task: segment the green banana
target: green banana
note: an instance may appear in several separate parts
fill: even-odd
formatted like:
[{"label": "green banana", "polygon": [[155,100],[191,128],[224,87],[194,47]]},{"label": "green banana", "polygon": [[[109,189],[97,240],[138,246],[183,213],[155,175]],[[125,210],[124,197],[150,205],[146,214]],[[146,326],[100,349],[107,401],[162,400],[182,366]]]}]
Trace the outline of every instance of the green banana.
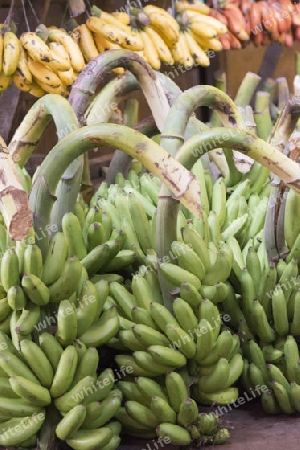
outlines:
[{"label": "green banana", "polygon": [[291,383],[291,387],[290,392],[292,408],[293,406],[298,413],[300,409],[300,385],[293,381]]},{"label": "green banana", "polygon": [[197,233],[197,231],[190,227],[186,226],[187,227],[184,227],[182,231],[183,239],[186,245],[189,245],[198,256],[201,260],[204,266],[206,272],[210,269],[210,263],[208,251],[205,243],[203,239],[199,233]]},{"label": "green banana", "polygon": [[298,377],[299,355],[298,345],[295,339],[292,335],[288,335],[284,344],[283,352],[286,365],[286,377],[289,382],[298,381],[299,375]]},{"label": "green banana", "polygon": [[262,392],[261,399],[261,404],[264,411],[268,414],[278,414],[282,412],[280,407],[272,390],[270,390]]},{"label": "green banana", "polygon": [[87,376],[94,376],[97,372],[99,361],[99,357],[97,349],[94,347],[87,348],[82,357],[78,363],[74,376],[71,387],[75,386],[79,381]]},{"label": "green banana", "polygon": [[198,416],[198,427],[202,434],[206,436],[211,436],[215,434],[217,432],[218,428],[218,416],[213,413],[199,413]]},{"label": "green banana", "polygon": [[89,252],[99,245],[103,244],[105,242],[104,240],[105,230],[104,232],[104,227],[101,222],[95,222],[91,223],[87,230],[87,248],[88,252]]},{"label": "green banana", "polygon": [[201,259],[193,249],[188,245],[183,242],[173,241],[171,245],[172,253],[177,259],[179,263],[179,266],[194,275],[201,280],[205,277],[205,267]]},{"label": "green banana", "polygon": [[22,376],[31,381],[39,384],[39,381],[32,371],[28,367],[22,360],[8,350],[2,350],[0,353],[0,366],[3,370],[9,377],[14,376]]},{"label": "green banana", "polygon": [[[26,306],[27,300],[24,293],[23,289],[19,286],[11,286],[8,291],[7,294],[7,302],[11,309],[18,311],[23,310]],[[0,299],[0,314],[1,320],[3,320],[2,316],[3,316],[1,304],[4,299]]]},{"label": "green banana", "polygon": [[53,379],[50,389],[50,393],[52,397],[56,398],[61,396],[67,392],[71,385],[74,377],[78,362],[78,357],[77,352],[74,346],[70,345],[66,347],[61,356],[55,373]]},{"label": "green banana", "polygon": [[149,311],[143,308],[136,306],[132,308],[131,313],[133,321],[137,324],[142,324],[154,329],[155,330],[157,330],[157,326],[153,320]]},{"label": "green banana", "polygon": [[69,252],[69,256],[77,256],[80,261],[87,255],[87,251],[86,246],[84,241],[82,229],[79,221],[75,214],[71,212],[64,214],[61,225],[64,235],[68,245]]},{"label": "green banana", "polygon": [[[5,446],[13,446],[21,444],[31,437],[37,433],[42,426],[45,419],[45,415],[44,412],[39,412],[38,414],[30,415],[26,417],[16,417],[9,420],[0,425],[0,445]],[[17,428],[22,430],[20,432],[8,433],[8,430]]]},{"label": "green banana", "polygon": [[161,263],[159,269],[163,277],[167,279],[168,281],[176,286],[180,286],[181,282],[188,282],[192,284],[195,288],[199,290],[201,285],[201,282],[198,277],[186,270],[174,264],[170,263]]},{"label": "green banana", "polygon": [[165,329],[168,324],[173,324],[171,325],[177,326],[179,325],[177,321],[170,311],[163,305],[160,304],[155,302],[151,302],[153,303],[150,303],[150,311],[152,318],[161,331],[164,332]]},{"label": "green banana", "polygon": [[184,300],[178,297],[173,301],[172,307],[173,305],[173,310],[176,318],[179,324],[184,331],[188,333],[190,332],[194,333],[198,326],[198,319],[190,305]]},{"label": "green banana", "polygon": [[51,397],[49,393],[48,389],[21,376],[13,376],[9,378],[9,382],[12,390],[21,398],[37,406],[48,406],[51,402]]},{"label": "green banana", "polygon": [[136,384],[144,399],[150,404],[153,396],[159,397],[165,401],[166,402],[168,402],[168,398],[165,393],[161,385],[154,380],[153,379],[146,377],[140,376],[135,379]]},{"label": "green banana", "polygon": [[49,301],[50,297],[50,293],[48,287],[44,284],[40,278],[33,274],[27,274],[25,273],[22,278],[21,283],[24,290],[26,294],[32,302],[36,304],[41,306],[46,305]]},{"label": "green banana", "polygon": [[54,371],[56,371],[58,366],[59,361],[63,352],[63,348],[62,347],[57,340],[53,335],[47,332],[43,332],[43,333],[39,335],[39,344],[41,348],[47,357]]},{"label": "green banana", "polygon": [[143,426],[147,428],[152,427],[150,428],[154,428],[158,425],[159,421],[158,418],[151,410],[151,409],[139,403],[134,401],[129,400],[125,402],[125,407],[126,411],[130,417]]},{"label": "green banana", "polygon": [[26,248],[24,252],[24,265],[23,267],[24,273],[33,274],[39,278],[43,277],[42,276],[43,268],[43,262],[42,253],[40,249],[37,245],[38,244],[29,244]]},{"label": "green banana", "polygon": [[297,219],[300,213],[300,202],[298,194],[292,189],[290,189],[287,196],[285,205],[284,222],[284,237],[286,242],[289,249],[292,249],[295,242],[299,234],[300,230],[299,222]]},{"label": "green banana", "polygon": [[76,311],[74,307],[69,300],[62,300],[59,304],[57,315],[57,324],[56,337],[59,343],[64,347],[71,345],[73,341],[77,335],[77,318]]},{"label": "green banana", "polygon": [[72,435],[72,437],[66,440],[67,444],[75,450],[94,450],[98,448],[102,448],[110,442],[113,436],[111,430],[107,427],[102,427],[92,430],[82,430],[84,429],[79,430]]},{"label": "green banana", "polygon": [[196,391],[197,395],[197,400],[201,401],[203,404],[211,406],[211,405],[216,403],[219,405],[227,405],[233,403],[237,400],[239,396],[239,392],[237,388],[233,387],[231,387],[212,393],[205,393],[199,390]]},{"label": "green banana", "polygon": [[210,323],[205,319],[200,319],[196,333],[197,335],[195,361],[199,364],[209,355],[213,347],[215,340],[213,329]]},{"label": "green banana", "polygon": [[231,386],[238,380],[242,373],[244,364],[242,355],[240,353],[236,353],[229,361],[229,370],[230,370],[228,379],[225,388],[229,388]]},{"label": "green banana", "polygon": [[148,283],[147,280],[140,275],[139,274],[135,274],[132,278],[131,286],[132,292],[135,298],[136,304],[136,305],[149,311],[151,302],[155,302],[156,300],[151,289],[151,287]]},{"label": "green banana", "polygon": [[287,335],[289,328],[289,324],[287,312],[287,301],[285,297],[285,294],[282,289],[280,284],[277,284],[273,293],[272,298],[272,311],[274,323],[274,328],[277,334],[281,336]]},{"label": "green banana", "polygon": [[129,209],[133,225],[140,245],[144,253],[146,253],[147,249],[152,247],[151,230],[150,224],[143,204],[137,196],[133,192],[128,195],[128,201]]},{"label": "green banana", "polygon": [[137,301],[134,295],[128,292],[128,290],[121,284],[116,282],[112,282],[109,286],[109,291],[111,296],[113,297],[117,304],[119,309],[124,317],[130,320],[132,319],[131,313],[133,307],[138,306]]},{"label": "green banana", "polygon": [[28,339],[23,339],[20,343],[20,350],[23,357],[26,362],[36,376],[44,387],[50,387],[52,383],[54,374],[53,373],[53,369],[47,357],[41,348],[36,344]]},{"label": "green banana", "polygon": [[84,404],[88,394],[92,391],[93,393],[94,383],[94,377],[88,376],[81,380],[70,390],[61,396],[54,399],[54,404],[59,411],[63,413],[66,413],[79,404]]},{"label": "green banana", "polygon": [[53,283],[49,286],[50,302],[59,302],[65,299],[69,299],[72,294],[77,290],[82,274],[82,266],[77,256],[70,256],[66,261],[62,272],[59,278]]},{"label": "green banana", "polygon": [[[4,320],[11,314],[12,310],[7,297],[4,298],[0,299],[0,321],[2,321]],[[8,290],[10,291],[13,287]]]},{"label": "green banana", "polygon": [[228,361],[224,358],[221,357],[216,365],[215,369],[209,376],[205,376],[201,377],[197,380],[197,385],[199,390],[206,393],[211,393],[219,391],[226,388],[230,373],[230,367]]},{"label": "green banana", "polygon": [[138,365],[144,369],[147,373],[151,373],[153,375],[151,376],[156,376],[165,374],[174,368],[171,366],[162,364],[155,362],[151,355],[146,351],[135,351],[133,354],[135,360]]},{"label": "green banana", "polygon": [[88,423],[85,423],[84,428],[87,429],[95,429],[99,428],[104,425],[112,419],[115,415],[121,405],[123,396],[122,392],[118,389],[113,389],[108,395],[101,403],[99,410],[99,415],[92,421]]},{"label": "green banana", "polygon": [[55,431],[57,437],[62,440],[65,440],[73,436],[75,432],[79,430],[85,419],[86,415],[86,407],[83,405],[77,405],[68,412],[57,425]]},{"label": "green banana", "polygon": [[160,364],[178,368],[186,365],[187,361],[184,355],[180,352],[174,349],[167,347],[159,345],[152,345],[147,348],[147,350],[151,355],[154,361]]},{"label": "green banana", "polygon": [[157,418],[159,422],[160,423],[164,423],[164,422],[176,424],[177,416],[176,418],[176,413],[172,408],[167,401],[158,396],[152,396],[151,402],[150,404],[150,408],[153,413]]},{"label": "green banana", "polygon": [[[254,300],[252,309],[253,321],[255,325],[255,329],[260,339],[264,342],[268,344],[274,341],[276,336],[274,331],[269,324],[265,311],[263,307],[258,300]],[[275,328],[277,332],[278,326],[276,327],[277,323],[275,321]]]},{"label": "green banana", "polygon": [[143,350],[141,351],[147,350],[147,345],[146,345],[139,340],[132,330],[122,330],[120,331],[119,332],[119,339],[122,345],[128,350],[128,349],[132,351],[138,351]]},{"label": "green banana", "polygon": [[168,338],[172,344],[182,352],[186,358],[194,358],[196,351],[196,345],[194,341],[188,333],[179,326],[174,325],[170,324],[166,324],[165,333]]},{"label": "green banana", "polygon": [[198,407],[196,402],[192,398],[188,398],[183,402],[181,403],[179,411],[178,416],[177,415],[178,424],[183,426],[186,427],[190,425],[195,422],[196,422],[198,415]]},{"label": "green banana", "polygon": [[43,266],[42,281],[48,286],[58,280],[63,270],[64,265],[68,255],[68,245],[65,236],[63,232],[57,232],[53,237],[48,250]]},{"label": "green banana", "polygon": [[272,381],[272,389],[274,392],[277,401],[282,411],[287,414],[291,414],[295,412],[295,410],[291,403],[290,398],[288,392],[283,385],[279,383],[276,381]]},{"label": "green banana", "polygon": [[182,282],[180,286],[180,297],[184,300],[193,308],[199,306],[202,300],[201,294],[199,292],[193,285],[187,282]]},{"label": "green banana", "polygon": [[4,253],[1,260],[0,276],[1,282],[6,292],[8,291],[10,287],[15,286],[20,286],[19,261],[14,247],[9,247]]},{"label": "green banana", "polygon": [[221,249],[217,252],[217,258],[215,262],[208,271],[202,281],[202,284],[207,285],[213,286],[218,282],[226,282],[229,276],[231,271],[232,265],[229,259],[227,252]]},{"label": "green banana", "polygon": [[103,312],[98,320],[94,322],[90,328],[82,335],[80,337],[81,341],[87,346],[95,346],[97,347],[104,344],[117,334],[119,330],[119,317],[115,307],[112,307],[107,310]]},{"label": "green banana", "polygon": [[191,443],[192,439],[188,431],[184,428],[178,425],[173,424],[169,423],[161,423],[160,425],[156,427],[156,433],[158,437],[164,438],[166,437],[170,439],[170,443],[176,445],[188,445]]},{"label": "green banana", "polygon": [[189,394],[187,388],[183,379],[179,373],[173,371],[166,374],[165,380],[165,384],[170,405],[175,412],[179,414],[181,404],[188,398],[189,398]]},{"label": "green banana", "polygon": [[80,336],[86,332],[95,320],[98,312],[98,304],[97,291],[94,285],[91,281],[88,280],[83,282],[82,288],[78,300],[78,304],[76,309],[77,323],[77,335]]},{"label": "green banana", "polygon": [[125,399],[135,401],[147,407],[150,407],[150,399],[146,398],[140,390],[137,385],[136,382],[132,381],[126,381],[122,380],[118,382],[118,387],[122,392]]},{"label": "green banana", "polygon": [[295,294],[294,301],[294,310],[291,324],[290,325],[290,331],[293,336],[299,336],[300,334],[300,289],[298,289]]}]

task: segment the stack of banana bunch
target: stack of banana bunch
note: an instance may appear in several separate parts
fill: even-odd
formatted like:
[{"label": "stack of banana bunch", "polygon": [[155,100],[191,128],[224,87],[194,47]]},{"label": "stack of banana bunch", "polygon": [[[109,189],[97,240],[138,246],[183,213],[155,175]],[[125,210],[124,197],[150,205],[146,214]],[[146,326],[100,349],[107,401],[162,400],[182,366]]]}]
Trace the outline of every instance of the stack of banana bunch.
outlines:
[{"label": "stack of banana bunch", "polygon": [[[69,345],[74,339],[79,338],[88,346],[93,345],[97,346],[109,339],[119,330],[118,317],[114,308],[104,313],[103,306],[108,294],[108,282],[100,280],[94,284],[90,280],[86,269],[90,270],[104,246],[96,247],[93,253],[88,253],[84,246],[86,257],[80,261],[80,242],[75,234],[74,221],[81,231],[77,217],[70,213],[64,217],[63,224],[64,232],[59,232],[54,235],[44,262],[40,249],[35,241],[34,233],[29,237],[17,242],[15,247],[9,247],[5,249],[2,257],[0,275],[1,285],[0,315],[1,319],[0,329],[11,336],[17,348],[19,340],[28,336],[36,329],[46,328],[57,321],[56,338],[64,345]],[[107,242],[106,246],[110,252],[109,242],[114,252],[118,253],[120,241],[113,240]],[[121,232],[119,237],[124,238]],[[6,231],[3,226],[1,231]],[[72,245],[76,241],[76,247]]]},{"label": "stack of banana bunch", "polygon": [[67,442],[70,447],[76,450],[84,449],[93,450],[100,445],[107,450],[113,450],[118,448],[120,441],[121,423],[113,419],[121,405],[123,395],[121,391],[115,387],[114,373],[112,369],[106,369],[98,376],[97,372],[99,360],[98,350],[94,347],[86,348],[78,343],[62,347],[54,335],[47,332],[40,333],[37,344],[29,337],[21,340],[17,350],[12,340],[1,331],[0,336],[1,347],[0,358],[1,409],[0,446],[17,446],[35,448],[39,439],[38,433],[44,423],[54,411],[49,407],[55,405],[58,416],[55,432],[59,439]]},{"label": "stack of banana bunch", "polygon": [[[230,327],[237,331],[241,339],[241,345],[245,361],[242,379],[245,389],[249,392],[256,386],[263,386],[268,387],[261,397],[262,405],[266,412],[273,414],[281,412],[290,414],[299,410],[299,394],[300,390],[299,367],[299,351],[297,339],[299,335],[299,304],[300,298],[298,284],[298,266],[297,259],[292,257],[288,262],[280,260],[277,266],[272,262],[262,271],[257,254],[251,246],[247,253],[245,269],[242,269],[235,288],[221,305],[230,317]],[[299,252],[299,248],[294,248],[293,252]],[[262,280],[260,284],[256,283],[258,279]]]},{"label": "stack of banana bunch", "polygon": [[[1,79],[1,91],[3,91],[13,82],[20,90],[28,92],[36,97],[40,97],[47,93],[54,93],[66,96],[68,93],[67,86],[73,84],[77,77],[79,72],[84,68],[85,63],[80,49],[66,31],[59,29],[52,29],[46,32],[47,39],[47,43],[40,36],[41,33],[31,32],[26,32],[21,35],[19,40],[14,33],[10,32],[5,33],[2,39],[2,50],[0,47],[1,59],[3,56],[3,69]],[[7,33],[11,42],[6,43],[6,37]]]},{"label": "stack of banana bunch", "polygon": [[186,385],[183,375],[178,371],[171,371],[158,381],[145,376],[139,376],[129,380],[121,380],[118,384],[118,388],[122,391],[125,402],[118,410],[116,417],[122,424],[124,431],[131,436],[149,438],[157,437],[162,439],[166,438],[175,445],[182,445],[221,444],[225,443],[230,436],[228,430],[222,426],[222,420],[212,413],[199,413],[197,403],[189,395],[189,389]]}]

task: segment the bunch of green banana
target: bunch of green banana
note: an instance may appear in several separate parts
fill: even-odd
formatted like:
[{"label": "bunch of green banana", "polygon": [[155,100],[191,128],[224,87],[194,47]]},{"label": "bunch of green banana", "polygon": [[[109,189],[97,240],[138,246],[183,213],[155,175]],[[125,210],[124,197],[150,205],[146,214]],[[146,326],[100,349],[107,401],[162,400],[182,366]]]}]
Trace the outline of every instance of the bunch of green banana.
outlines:
[{"label": "bunch of green banana", "polygon": [[[55,431],[58,438],[65,441],[75,450],[79,448],[94,449],[96,445],[105,446],[109,444],[109,449],[115,449],[119,446],[121,426],[119,422],[112,421],[121,405],[123,395],[121,391],[115,388],[115,375],[113,369],[105,369],[98,375],[99,354],[95,347],[87,347],[78,340],[65,347],[60,344],[55,336],[44,331],[39,337],[38,345],[30,339],[24,338],[19,342],[20,350],[16,349],[12,341],[4,333],[0,333],[1,346],[0,357],[1,410],[0,414],[1,426],[0,442],[2,446],[11,446],[20,445],[25,447],[34,445],[40,428],[47,417],[49,405],[54,405],[61,415],[56,427]],[[20,430],[10,434],[9,427],[18,425]],[[29,425],[20,426],[27,420]]]},{"label": "bunch of green banana", "polygon": [[162,438],[169,437],[169,443],[175,445],[199,445],[210,440],[217,443],[222,429],[222,435],[227,436],[224,442],[229,438],[229,431],[221,428],[221,422],[217,415],[210,413],[200,413],[196,402],[189,395],[189,388],[186,382],[188,378],[179,371],[170,371],[160,381],[156,381],[146,376],[138,376],[133,380],[119,381],[118,386],[123,393],[125,402],[116,415],[117,419],[122,423],[125,432],[132,436],[150,438],[157,437]]}]

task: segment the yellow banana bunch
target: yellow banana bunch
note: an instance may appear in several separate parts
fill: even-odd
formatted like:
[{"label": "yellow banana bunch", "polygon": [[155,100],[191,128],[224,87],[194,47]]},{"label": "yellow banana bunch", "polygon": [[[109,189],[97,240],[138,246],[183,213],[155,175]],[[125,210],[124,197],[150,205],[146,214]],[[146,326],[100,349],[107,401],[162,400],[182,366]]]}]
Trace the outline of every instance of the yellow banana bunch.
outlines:
[{"label": "yellow banana bunch", "polygon": [[150,22],[149,27],[153,28],[157,32],[167,45],[170,49],[174,47],[179,38],[179,25],[175,19],[167,12],[163,9],[152,5],[148,5],[143,8],[143,12],[145,12],[149,18]]}]

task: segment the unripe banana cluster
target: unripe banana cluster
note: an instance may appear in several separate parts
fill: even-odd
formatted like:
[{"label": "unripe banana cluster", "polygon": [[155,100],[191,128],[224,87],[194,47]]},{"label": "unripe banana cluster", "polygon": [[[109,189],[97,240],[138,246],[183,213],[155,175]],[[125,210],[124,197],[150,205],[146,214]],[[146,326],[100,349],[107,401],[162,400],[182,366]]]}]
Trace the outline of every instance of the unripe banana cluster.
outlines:
[{"label": "unripe banana cluster", "polygon": [[79,342],[62,347],[54,335],[44,332],[40,334],[38,344],[33,342],[30,336],[21,340],[17,349],[11,339],[0,331],[1,350],[0,354],[1,418],[0,442],[1,446],[19,446],[32,448],[36,445],[37,435],[48,414],[53,414],[52,410],[48,408],[50,404],[54,405],[60,414],[55,431],[58,438],[68,443],[70,447],[76,450],[93,449],[100,445],[104,448],[112,450],[118,448],[120,441],[121,424],[113,419],[121,404],[123,395],[121,391],[115,388],[114,373],[112,369],[105,369],[98,377],[97,372],[99,360],[98,350],[94,347],[79,346]]},{"label": "unripe banana cluster", "polygon": [[180,371],[169,371],[160,382],[145,376],[139,376],[131,381],[123,380],[118,383],[118,388],[122,391],[125,402],[116,415],[117,419],[122,423],[125,432],[132,436],[150,438],[156,437],[168,439],[167,443],[171,442],[175,445],[199,445],[205,443],[221,444],[226,442],[230,436],[228,430],[222,427],[221,420],[215,415],[211,413],[199,413],[197,403],[190,397],[184,376]]}]

